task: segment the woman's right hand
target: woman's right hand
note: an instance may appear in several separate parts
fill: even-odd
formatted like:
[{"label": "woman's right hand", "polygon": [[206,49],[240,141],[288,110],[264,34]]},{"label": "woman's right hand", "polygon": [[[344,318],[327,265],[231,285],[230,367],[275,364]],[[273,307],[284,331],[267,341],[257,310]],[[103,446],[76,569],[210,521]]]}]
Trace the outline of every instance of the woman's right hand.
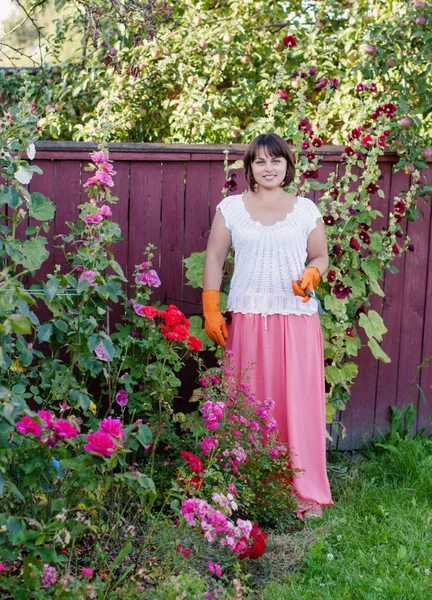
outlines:
[{"label": "woman's right hand", "polygon": [[202,293],[203,312],[205,320],[205,332],[211,340],[215,343],[225,347],[228,336],[225,319],[219,309],[220,294],[218,290],[207,290]]}]

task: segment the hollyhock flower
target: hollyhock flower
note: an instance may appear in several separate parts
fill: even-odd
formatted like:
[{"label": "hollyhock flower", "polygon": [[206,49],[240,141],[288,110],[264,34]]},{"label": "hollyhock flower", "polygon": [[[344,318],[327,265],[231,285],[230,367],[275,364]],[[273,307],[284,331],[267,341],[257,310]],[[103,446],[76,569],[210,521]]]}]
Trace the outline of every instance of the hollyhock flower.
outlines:
[{"label": "hollyhock flower", "polygon": [[59,419],[53,423],[52,428],[54,433],[56,437],[64,439],[69,439],[74,438],[78,436],[79,431],[77,427],[67,420],[63,419]]},{"label": "hollyhock flower", "polygon": [[415,245],[411,243],[407,246],[408,251],[413,252],[415,251]]},{"label": "hollyhock flower", "polygon": [[286,90],[280,89],[278,89],[278,93],[280,98],[286,102],[288,102],[289,98],[288,94],[287,94]]},{"label": "hollyhock flower", "polygon": [[201,443],[201,447],[202,451],[205,456],[209,456],[211,450],[214,450],[218,448],[218,442],[215,438],[211,437],[207,437],[203,439]]},{"label": "hollyhock flower", "polygon": [[124,390],[121,390],[117,392],[115,399],[117,403],[118,404],[122,407],[125,407],[128,403],[128,392]]},{"label": "hollyhock flower", "polygon": [[297,46],[298,40],[295,36],[291,35],[289,35],[282,38],[282,43],[283,41],[284,46],[292,48]]},{"label": "hollyhock flower", "polygon": [[313,161],[316,157],[316,153],[311,151],[306,153],[306,156],[309,161]]},{"label": "hollyhock flower", "polygon": [[323,220],[326,225],[329,226],[334,226],[335,222],[335,221],[334,217],[330,215],[325,215],[327,216],[323,216]]},{"label": "hollyhock flower", "polygon": [[333,270],[329,270],[327,274],[327,280],[329,283],[333,283],[336,279],[336,272]]},{"label": "hollyhock flower", "polygon": [[100,421],[99,426],[100,430],[110,435],[114,438],[118,440],[121,438],[125,439],[125,435],[122,427],[122,423],[120,419],[115,419],[110,416]]},{"label": "hollyhock flower", "polygon": [[311,67],[309,70],[309,74],[314,77],[315,75],[316,77],[316,69],[315,67]]},{"label": "hollyhock flower", "polygon": [[80,282],[85,280],[89,282],[89,286],[92,287],[98,285],[94,280],[95,277],[100,276],[100,272],[92,270],[89,270],[82,273],[81,274],[78,281]]},{"label": "hollyhock flower", "polygon": [[228,189],[231,192],[235,191],[238,189],[238,185],[236,179],[236,175],[235,173],[230,176],[230,177],[224,184],[224,188]]},{"label": "hollyhock flower", "polygon": [[386,146],[386,136],[382,135],[379,135],[377,139],[378,143],[381,146],[379,147],[385,148]]},{"label": "hollyhock flower", "polygon": [[93,215],[90,213],[86,215],[83,220],[87,225],[96,224],[102,221],[103,220],[103,216],[101,214],[97,213],[96,215]]},{"label": "hollyhock flower", "polygon": [[371,240],[371,239],[369,235],[366,231],[362,231],[359,235],[359,239],[364,243],[368,245],[370,244]]},{"label": "hollyhock flower", "polygon": [[99,208],[98,213],[98,214],[103,216],[104,217],[108,217],[112,216],[112,212],[110,207],[108,205],[104,204]]},{"label": "hollyhock flower", "polygon": [[190,336],[187,343],[187,347],[193,351],[194,351],[198,352],[202,350],[202,341],[193,336]]},{"label": "hollyhock flower", "polygon": [[111,436],[107,433],[103,431],[97,431],[86,436],[88,443],[84,445],[84,449],[89,452],[108,457],[112,456],[116,450],[117,446],[116,443]]},{"label": "hollyhock flower", "polygon": [[43,431],[43,427],[33,419],[26,415],[22,419],[22,420],[16,423],[16,427],[20,434],[24,434],[29,433],[35,437],[39,437]]},{"label": "hollyhock flower", "polygon": [[374,93],[378,91],[377,86],[373,81],[369,86],[369,91],[372,93]]},{"label": "hollyhock flower", "polygon": [[318,179],[319,175],[319,171],[317,170],[305,170],[302,174],[305,179]]},{"label": "hollyhock flower", "polygon": [[321,139],[319,138],[313,138],[312,143],[313,146],[317,148],[318,148],[322,147],[323,143]]},{"label": "hollyhock flower", "polygon": [[278,450],[274,448],[275,449],[270,449],[268,452],[270,457],[272,458],[276,458],[279,454],[279,452]]},{"label": "hollyhock flower", "polygon": [[198,474],[204,472],[204,467],[202,462],[200,458],[189,452],[183,451],[182,450],[180,454],[183,459],[187,461],[189,466],[192,471]]},{"label": "hollyhock flower", "polygon": [[392,103],[388,103],[383,106],[383,110],[386,115],[387,113],[387,115],[390,119],[398,109],[398,107]]},{"label": "hollyhock flower", "polygon": [[373,140],[371,136],[369,135],[367,135],[363,137],[362,142],[361,142],[364,147],[369,147],[373,145]]},{"label": "hollyhock flower", "polygon": [[350,247],[357,251],[359,251],[361,246],[360,245],[358,241],[355,237],[352,237],[350,240]]},{"label": "hollyhock flower", "polygon": [[400,253],[400,249],[397,243],[396,243],[392,246],[392,250],[394,254],[398,255]]},{"label": "hollyhock flower", "polygon": [[262,105],[262,109],[263,107],[266,111],[267,110],[269,105],[267,104],[269,103],[263,103]]},{"label": "hollyhock flower", "polygon": [[309,142],[308,140],[304,140],[301,146],[302,151],[303,150],[307,150],[310,146]]},{"label": "hollyhock flower", "polygon": [[341,246],[339,244],[335,244],[332,249],[333,254],[338,255],[342,255],[343,251]]},{"label": "hollyhock flower", "polygon": [[354,335],[354,331],[352,327],[348,327],[345,332],[347,336],[352,337],[353,339]]},{"label": "hollyhock flower", "polygon": [[399,214],[402,215],[406,212],[406,204],[402,201],[398,201],[394,206],[394,211]]},{"label": "hollyhock flower", "polygon": [[364,90],[364,87],[362,83],[358,83],[356,86],[355,90],[356,92],[360,92]]},{"label": "hollyhock flower", "polygon": [[363,129],[362,127],[358,127],[360,128],[355,128],[352,130],[350,135],[352,139],[359,139],[362,133]]},{"label": "hollyhock flower", "polygon": [[55,567],[45,564],[43,568],[41,579],[41,583],[44,588],[47,589],[55,585],[58,577],[57,572]]},{"label": "hollyhock flower", "polygon": [[50,412],[45,410],[42,410],[37,412],[38,417],[42,420],[43,420],[45,424],[45,428],[51,428],[53,423],[53,419],[54,415]]},{"label": "hollyhock flower", "polygon": [[316,89],[320,89],[324,88],[328,84],[329,80],[328,78],[324,77],[315,85]]},{"label": "hollyhock flower", "polygon": [[333,89],[337,89],[339,85],[339,80],[337,78],[333,78],[330,83],[330,88]]},{"label": "hollyhock flower", "polygon": [[369,194],[373,194],[377,192],[379,188],[379,187],[376,183],[370,182],[366,188],[366,190]]},{"label": "hollyhock flower", "polygon": [[134,282],[150,286],[151,287],[158,287],[162,284],[155,270],[149,270],[148,272],[144,272],[137,275]]},{"label": "hollyhock flower", "polygon": [[355,151],[349,146],[346,146],[344,149],[345,154],[350,157],[354,155],[355,155]]},{"label": "hollyhock flower", "polygon": [[100,169],[111,175],[115,175],[116,174],[116,170],[115,172],[114,169],[111,163],[107,162],[103,162],[105,163],[102,163]]},{"label": "hollyhock flower", "polygon": [[[299,123],[299,129],[308,133],[311,133],[312,131],[312,126],[309,120],[305,118],[303,119],[301,119]],[[309,146],[310,145],[306,146],[309,147]]]},{"label": "hollyhock flower", "polygon": [[90,158],[95,164],[104,163],[108,161],[108,156],[102,151],[97,151],[90,156]]},{"label": "hollyhock flower", "polygon": [[342,283],[339,282],[334,286],[333,290],[332,290],[335,296],[339,299],[344,299],[348,297],[352,292],[352,288],[350,286],[346,286]]},{"label": "hollyhock flower", "polygon": [[138,314],[140,316],[146,316],[144,312],[144,308],[145,308],[143,305],[139,304],[135,303],[137,304],[133,304],[133,308],[137,315]]},{"label": "hollyhock flower", "polygon": [[94,176],[88,179],[88,180],[83,186],[83,188],[92,187],[96,185],[100,185],[103,187],[113,187],[114,183],[110,174],[100,170],[97,170]]}]

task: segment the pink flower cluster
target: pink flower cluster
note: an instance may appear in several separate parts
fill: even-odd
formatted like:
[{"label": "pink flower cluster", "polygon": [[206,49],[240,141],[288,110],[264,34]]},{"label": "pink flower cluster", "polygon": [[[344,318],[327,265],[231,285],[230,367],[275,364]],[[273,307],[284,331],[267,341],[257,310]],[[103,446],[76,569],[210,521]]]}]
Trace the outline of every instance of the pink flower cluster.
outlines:
[{"label": "pink flower cluster", "polygon": [[125,437],[122,423],[120,419],[115,419],[110,416],[99,423],[99,430],[86,436],[88,443],[84,445],[85,450],[92,453],[109,457],[113,455],[118,448],[123,446],[123,441]]},{"label": "pink flower cluster", "polygon": [[95,215],[90,213],[86,215],[83,219],[85,223],[89,225],[96,224],[100,222],[105,218],[111,217],[112,213],[111,209],[107,204],[103,204],[103,205],[99,207]]},{"label": "pink flower cluster", "polygon": [[147,285],[151,287],[158,287],[162,284],[157,273],[155,270],[148,270],[150,271],[140,273],[136,275],[135,280],[136,283],[139,284]]},{"label": "pink flower cluster", "polygon": [[222,402],[217,402],[207,401],[203,406],[201,410],[203,416],[205,428],[209,430],[216,430],[219,426],[219,422],[224,416],[224,412],[226,405]]},{"label": "pink flower cluster", "polygon": [[89,282],[89,286],[92,287],[99,285],[94,280],[95,277],[100,276],[100,272],[93,270],[89,270],[82,273],[81,274],[79,278],[78,282],[85,280]]},{"label": "pink flower cluster", "polygon": [[69,439],[77,437],[79,432],[78,428],[69,421],[62,419],[54,420],[54,414],[45,410],[41,410],[36,413],[42,424],[27,415],[22,418],[22,420],[16,423],[17,430],[22,434],[30,434],[36,437],[44,436],[39,440],[43,443],[47,443],[48,447],[54,447],[63,439]]},{"label": "pink flower cluster", "polygon": [[115,185],[111,177],[116,174],[111,163],[108,162],[108,155],[101,151],[99,151],[92,154],[90,158],[96,164],[97,168],[94,176],[88,179],[88,181],[84,184],[83,188],[99,186],[103,189],[107,187],[112,187]]},{"label": "pink flower cluster", "polygon": [[226,497],[222,494],[215,494],[214,496],[218,501],[220,507],[223,503],[223,511],[213,507],[206,500],[195,498],[191,498],[182,502],[182,514],[185,520],[190,526],[199,528],[204,537],[209,543],[213,543],[218,538],[219,544],[230,549],[238,554],[243,553],[248,545],[248,540],[252,531],[253,525],[250,521],[237,518],[235,525],[228,517],[232,514],[231,503],[235,500],[229,500],[230,493]]}]

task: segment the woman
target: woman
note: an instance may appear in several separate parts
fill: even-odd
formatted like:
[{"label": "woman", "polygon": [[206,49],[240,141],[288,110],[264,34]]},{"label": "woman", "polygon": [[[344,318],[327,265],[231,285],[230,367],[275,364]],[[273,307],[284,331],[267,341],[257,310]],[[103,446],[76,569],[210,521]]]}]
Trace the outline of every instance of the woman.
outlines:
[{"label": "woman", "polygon": [[[236,368],[242,373],[255,362],[249,373],[251,390],[259,398],[272,397],[276,404],[273,415],[277,422],[281,438],[291,449],[293,466],[303,470],[293,482],[298,503],[298,517],[320,516],[324,505],[333,504],[326,469],[325,400],[323,342],[316,301],[309,295],[318,284],[322,275],[328,269],[328,255],[324,227],[319,210],[311,200],[286,193],[283,189],[293,181],[295,174],[294,158],[288,144],[275,133],[258,135],[247,148],[244,158],[244,168],[249,191],[243,195],[229,196],[218,204],[207,247],[203,281],[203,307],[206,334],[216,343],[233,351]],[[228,325],[219,309],[219,293],[224,262],[232,244],[235,252],[235,265],[229,293],[227,309],[232,317]]]}]

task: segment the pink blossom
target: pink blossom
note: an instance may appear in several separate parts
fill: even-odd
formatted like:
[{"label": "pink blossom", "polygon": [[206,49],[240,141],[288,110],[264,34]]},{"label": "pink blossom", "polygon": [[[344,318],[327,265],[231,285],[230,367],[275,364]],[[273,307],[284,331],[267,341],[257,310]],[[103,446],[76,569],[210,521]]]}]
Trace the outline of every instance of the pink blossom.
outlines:
[{"label": "pink blossom", "polygon": [[88,179],[88,180],[83,186],[83,188],[92,187],[100,184],[100,185],[104,187],[106,186],[111,187],[115,186],[113,181],[111,175],[100,170],[97,170],[94,176]]},{"label": "pink blossom", "polygon": [[80,276],[78,282],[85,280],[89,281],[89,286],[92,287],[96,286],[97,284],[94,280],[95,277],[100,276],[100,272],[92,270],[90,270],[83,272]]},{"label": "pink blossom", "polygon": [[98,359],[105,362],[110,362],[109,358],[108,357],[105,353],[101,344],[99,344],[95,349],[95,353]]},{"label": "pink blossom", "polygon": [[51,428],[53,423],[53,415],[50,411],[42,410],[37,412],[38,417],[45,423],[45,428]]},{"label": "pink blossom", "polygon": [[51,587],[56,584],[57,580],[57,573],[56,568],[45,564],[43,570],[41,580],[42,586],[47,589],[47,588]]},{"label": "pink blossom", "polygon": [[42,434],[43,430],[42,426],[33,419],[26,415],[22,419],[22,420],[16,423],[16,428],[18,429],[19,433],[24,434],[29,433],[34,436],[38,437]]},{"label": "pink blossom", "polygon": [[110,217],[112,216],[112,212],[109,206],[105,204],[103,204],[99,209],[98,214],[101,215],[103,216],[101,217]]},{"label": "pink blossom", "polygon": [[218,441],[215,438],[211,437],[207,437],[202,440],[201,444],[201,448],[204,455],[207,456],[210,454],[211,450],[217,449],[218,445]]},{"label": "pink blossom", "polygon": [[108,156],[102,151],[98,151],[94,153],[90,156],[90,157],[92,161],[93,162],[97,164],[104,163],[108,160]]},{"label": "pink blossom", "polygon": [[146,272],[138,274],[135,279],[136,283],[141,283],[147,285],[151,287],[158,287],[162,284],[155,270],[150,270]]},{"label": "pink blossom", "polygon": [[55,436],[59,438],[67,439],[74,438],[78,436],[78,428],[74,425],[68,421],[64,419],[59,419],[54,422],[52,426]]},{"label": "pink blossom", "polygon": [[126,406],[128,402],[128,392],[124,390],[121,390],[117,392],[115,399],[118,404],[122,407]]},{"label": "pink blossom", "polygon": [[94,572],[91,568],[85,567],[81,569],[81,574],[86,577],[92,577],[94,573]]},{"label": "pink blossom", "polygon": [[230,483],[228,486],[228,491],[233,494],[235,494],[237,493],[236,486],[234,483]]},{"label": "pink blossom", "polygon": [[116,170],[115,172],[114,169],[111,163],[107,162],[105,162],[101,164],[101,169],[107,173],[111,175],[115,175],[116,174]]},{"label": "pink blossom", "polygon": [[125,439],[125,435],[122,427],[122,423],[120,419],[113,419],[110,415],[110,417],[104,419],[99,423],[100,430],[109,434],[114,438],[117,439],[121,438]]},{"label": "pink blossom", "polygon": [[275,449],[270,449],[268,452],[271,458],[275,458],[279,455],[279,451],[278,450],[274,448]]},{"label": "pink blossom", "polygon": [[104,456],[110,457],[115,451],[117,447],[116,443],[111,436],[107,433],[103,431],[98,431],[85,436],[89,443],[84,445],[84,449],[90,452]]},{"label": "pink blossom", "polygon": [[102,221],[103,220],[103,216],[101,214],[97,213],[96,215],[93,215],[90,213],[86,215],[83,220],[87,225],[96,224]]}]

